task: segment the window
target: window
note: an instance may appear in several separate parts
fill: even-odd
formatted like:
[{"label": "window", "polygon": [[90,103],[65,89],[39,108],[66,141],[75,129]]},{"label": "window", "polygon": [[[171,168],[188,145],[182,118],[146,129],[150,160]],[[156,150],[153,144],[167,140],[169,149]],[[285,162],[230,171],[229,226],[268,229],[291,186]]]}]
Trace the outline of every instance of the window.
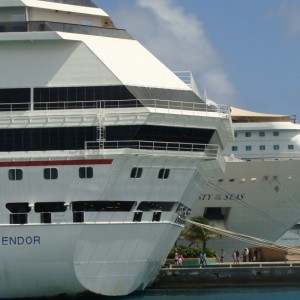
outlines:
[{"label": "window", "polygon": [[5,111],[18,110],[18,111],[31,109],[30,108],[30,102],[31,92],[29,88],[24,88],[4,89],[0,88],[0,96],[1,102],[0,111]]},{"label": "window", "polygon": [[81,25],[89,26],[93,25],[92,24],[91,20],[83,19],[81,21]]},{"label": "window", "polygon": [[143,212],[136,212],[134,213],[133,222],[141,222],[143,214]]},{"label": "window", "polygon": [[246,151],[251,151],[252,150],[252,146],[249,146],[249,145],[245,147]]},{"label": "window", "polygon": [[6,208],[12,213],[26,213],[30,212],[31,208],[29,207],[29,203],[27,202],[20,202],[18,203],[8,203],[6,204]]},{"label": "window", "polygon": [[168,178],[170,173],[170,169],[160,169],[158,176],[159,179],[166,179]]},{"label": "window", "polygon": [[11,21],[14,22],[21,22],[26,21],[26,17],[25,13],[13,13],[11,16]]},{"label": "window", "polygon": [[72,211],[85,212],[85,211],[90,212],[106,211],[107,212],[125,211],[127,212],[131,211],[131,210],[135,204],[135,201],[76,201],[72,202]]},{"label": "window", "polygon": [[133,168],[131,172],[131,173],[130,177],[133,178],[141,178],[143,170],[142,168]]},{"label": "window", "polygon": [[140,211],[172,211],[173,208],[176,203],[174,202],[148,202],[144,201],[139,204],[137,209]]},{"label": "window", "polygon": [[232,151],[238,151],[238,146],[232,146]]},{"label": "window", "polygon": [[11,212],[10,217],[10,224],[25,224],[29,221],[27,221],[28,216],[28,212],[30,212],[31,208],[29,207],[29,203],[25,202],[21,202],[19,203],[8,203],[6,204],[6,208]]},{"label": "window", "polygon": [[8,170],[8,176],[9,180],[22,180],[23,178],[23,171],[20,169],[12,169]]},{"label": "window", "polygon": [[279,145],[273,145],[273,149],[275,150],[279,150],[280,146],[279,148]]},{"label": "window", "polygon": [[154,212],[153,214],[152,221],[155,222],[159,222],[161,218],[161,212]]},{"label": "window", "polygon": [[41,217],[40,219],[41,223],[51,223],[51,213],[49,212],[43,212],[42,214],[41,212]]},{"label": "window", "polygon": [[235,131],[234,133],[234,137],[237,138],[238,136],[238,132]]},{"label": "window", "polygon": [[273,134],[274,137],[278,137],[279,135],[279,131],[274,131]]},{"label": "window", "polygon": [[14,214],[10,214],[10,224],[27,224],[28,222],[28,215],[25,213],[16,213]]},{"label": "window", "polygon": [[36,202],[34,208],[35,212],[41,213],[48,212],[65,212],[67,208],[64,202]]},{"label": "window", "polygon": [[294,145],[288,145],[288,150],[294,150]]},{"label": "window", "polygon": [[91,167],[80,167],[79,170],[79,178],[92,178],[93,176],[93,168]]},{"label": "window", "polygon": [[[80,150],[85,149],[85,141],[93,141],[97,140],[97,126],[91,127],[65,127],[43,128],[26,128],[4,129],[0,129],[0,149],[1,152],[27,151],[71,150]],[[0,95],[0,99],[4,101],[1,97],[1,92]]]},{"label": "window", "polygon": [[44,171],[44,179],[48,180],[53,179],[57,179],[58,177],[58,170],[55,168],[45,168]]},{"label": "window", "polygon": [[84,222],[84,212],[80,211],[74,211],[73,214],[73,222],[76,223],[80,223]]},{"label": "window", "polygon": [[264,145],[260,145],[259,148],[259,150],[263,151],[266,150],[266,146]]},{"label": "window", "polygon": [[245,137],[251,137],[251,132],[247,132],[249,131],[245,132]]},{"label": "window", "polygon": [[259,131],[259,137],[265,137],[265,132],[263,131]]}]

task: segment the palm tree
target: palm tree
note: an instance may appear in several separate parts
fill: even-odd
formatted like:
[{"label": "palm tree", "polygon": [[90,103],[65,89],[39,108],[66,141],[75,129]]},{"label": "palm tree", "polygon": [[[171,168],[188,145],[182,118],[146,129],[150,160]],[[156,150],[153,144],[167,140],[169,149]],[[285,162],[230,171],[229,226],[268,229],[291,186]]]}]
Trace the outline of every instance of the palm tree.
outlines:
[{"label": "palm tree", "polygon": [[[207,243],[208,240],[213,239],[220,238],[223,236],[222,235],[203,228],[199,226],[192,224],[191,225],[183,229],[181,233],[179,238],[182,239],[190,241],[192,243],[188,246],[190,247],[194,244],[195,244],[199,247],[201,241],[202,243],[202,249],[205,250]],[[198,216],[191,218],[191,220],[197,223],[199,223],[207,225],[214,226],[214,224],[207,219],[201,216]]]}]

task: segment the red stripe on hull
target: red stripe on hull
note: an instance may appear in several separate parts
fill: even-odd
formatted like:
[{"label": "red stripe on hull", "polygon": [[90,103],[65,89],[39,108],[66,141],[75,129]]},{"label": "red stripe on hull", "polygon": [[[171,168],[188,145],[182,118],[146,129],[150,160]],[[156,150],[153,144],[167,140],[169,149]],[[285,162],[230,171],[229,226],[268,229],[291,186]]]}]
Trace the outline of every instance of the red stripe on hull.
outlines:
[{"label": "red stripe on hull", "polygon": [[50,161],[52,160],[46,161],[16,161],[4,162],[0,162],[0,167],[27,167],[48,166],[62,166],[83,165],[103,165],[112,164],[113,160],[111,159],[94,159],[92,160],[56,160]]}]

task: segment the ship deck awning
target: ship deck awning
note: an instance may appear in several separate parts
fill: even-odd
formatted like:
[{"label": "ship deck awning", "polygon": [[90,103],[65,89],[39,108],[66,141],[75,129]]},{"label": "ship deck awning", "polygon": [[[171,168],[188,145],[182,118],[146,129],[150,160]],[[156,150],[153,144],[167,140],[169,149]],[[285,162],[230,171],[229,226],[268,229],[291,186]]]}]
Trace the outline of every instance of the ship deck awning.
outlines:
[{"label": "ship deck awning", "polygon": [[231,107],[231,113],[232,121],[235,122],[277,122],[290,121],[292,116],[288,115],[271,114],[259,113],[245,110],[233,107]]}]

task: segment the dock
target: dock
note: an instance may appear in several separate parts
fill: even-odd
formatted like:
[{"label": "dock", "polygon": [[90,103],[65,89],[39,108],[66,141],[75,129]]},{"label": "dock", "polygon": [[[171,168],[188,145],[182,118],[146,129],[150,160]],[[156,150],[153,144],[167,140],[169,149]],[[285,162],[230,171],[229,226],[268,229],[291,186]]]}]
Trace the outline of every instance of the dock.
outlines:
[{"label": "dock", "polygon": [[291,262],[242,262],[238,264],[228,263],[216,263],[203,266],[173,266],[163,267],[151,288],[170,288],[174,289],[187,288],[201,288],[224,287],[244,286],[279,285],[300,285],[300,261],[293,261]]}]

